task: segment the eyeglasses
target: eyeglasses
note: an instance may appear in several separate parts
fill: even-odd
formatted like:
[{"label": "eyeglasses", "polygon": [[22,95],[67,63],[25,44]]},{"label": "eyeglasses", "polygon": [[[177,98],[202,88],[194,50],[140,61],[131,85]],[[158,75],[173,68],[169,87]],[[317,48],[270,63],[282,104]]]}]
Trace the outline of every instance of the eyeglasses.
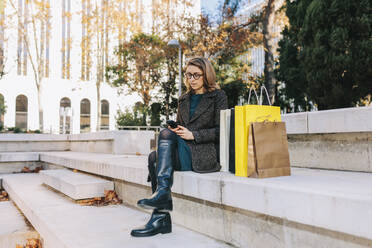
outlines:
[{"label": "eyeglasses", "polygon": [[196,80],[197,80],[202,76],[204,75],[197,73],[191,74],[193,73],[185,73],[185,76],[189,79],[193,78],[192,77]]}]

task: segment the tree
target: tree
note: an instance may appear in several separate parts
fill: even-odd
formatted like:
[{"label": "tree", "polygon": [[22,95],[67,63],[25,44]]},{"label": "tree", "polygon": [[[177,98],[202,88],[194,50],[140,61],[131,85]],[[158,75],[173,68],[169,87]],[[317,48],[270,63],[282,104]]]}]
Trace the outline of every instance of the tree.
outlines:
[{"label": "tree", "polygon": [[125,126],[141,126],[142,124],[142,119],[138,117],[138,112],[136,112],[132,113],[127,109],[123,112],[119,110],[117,113],[116,122],[118,127]]},{"label": "tree", "polygon": [[[138,32],[140,29],[140,16],[142,12],[142,6],[138,0],[83,0],[81,13],[83,29],[83,35],[81,44],[82,52],[82,61],[81,80],[95,80],[96,85],[97,107],[97,131],[99,131],[101,126],[101,87],[105,80],[105,73],[106,67],[110,65],[111,61],[109,60],[110,44],[111,40],[117,39],[119,45],[125,41],[128,32]],[[95,71],[96,75],[91,75],[91,71]],[[66,15],[71,15],[71,13],[66,12]],[[130,6],[134,5],[134,9]]]},{"label": "tree", "polygon": [[[46,42],[50,37],[50,23],[49,21],[51,17],[50,12],[50,3],[46,0],[29,0],[25,1],[25,12],[23,17],[21,11],[16,6],[13,0],[8,0],[18,18],[18,25],[19,37],[25,45],[28,60],[30,61],[37,90],[38,99],[39,121],[39,129],[43,131],[43,107],[41,101],[43,79],[48,73],[46,65],[48,62],[45,57],[45,48]],[[30,23],[32,29],[27,29]],[[23,62],[27,65],[27,59]]]},{"label": "tree", "polygon": [[288,97],[293,99],[297,112],[299,108],[306,109],[311,101],[316,105],[319,110],[354,106],[359,103],[361,99],[366,98],[372,91],[372,85],[371,81],[372,75],[372,56],[372,23],[371,2],[364,0],[348,1],[332,0],[328,1],[314,0],[304,0],[292,1],[286,0],[286,13],[289,19],[290,26],[286,27],[283,33],[283,38],[280,42],[280,51],[278,76],[285,84],[284,92]]},{"label": "tree", "polygon": [[267,0],[263,7],[262,11],[259,17],[263,36],[263,45],[265,58],[264,67],[264,84],[268,91],[271,104],[275,102],[276,90],[278,82],[275,77],[274,69],[275,65],[275,58],[277,54],[276,50],[278,47],[277,40],[283,27],[287,20],[285,13],[281,7],[284,1],[282,0],[277,1],[271,0]]},{"label": "tree", "polygon": [[152,104],[151,103],[150,112],[150,125],[153,126],[160,126],[161,124],[160,116],[161,110],[162,107],[160,103],[156,102]]},{"label": "tree", "polygon": [[212,62],[216,71],[217,80],[226,92],[229,99],[233,99],[235,101],[229,101],[229,106],[231,107],[237,104],[238,98],[236,94],[244,95],[247,89],[252,85],[256,85],[256,79],[249,75],[250,64],[246,63],[243,58],[247,56],[247,50],[252,47],[259,46],[262,42],[262,33],[260,33],[258,27],[259,21],[256,17],[239,16],[238,11],[243,1],[235,0],[224,0],[217,17],[211,18],[208,16],[201,16],[197,19],[193,18],[188,18],[183,26],[182,30],[186,34],[182,44],[185,55],[189,57],[194,56],[204,56],[209,58]]},{"label": "tree", "polygon": [[2,117],[6,112],[7,105],[6,107],[5,103],[4,98],[1,94],[0,97],[0,119],[1,117],[0,122],[0,130],[1,132],[4,127],[4,125]]},{"label": "tree", "polygon": [[108,63],[108,53],[109,35],[112,29],[111,20],[109,19],[110,15],[109,11],[113,8],[107,0],[101,0],[101,4],[95,1],[95,6],[94,10],[92,14],[93,20],[93,28],[96,39],[95,45],[96,45],[94,52],[96,59],[96,85],[97,107],[97,125],[96,130],[99,131],[101,126],[101,96],[100,91],[101,85],[104,80],[104,73],[105,67]]},{"label": "tree", "polygon": [[[190,15],[186,10],[187,7],[193,6],[193,1],[187,0],[152,0],[152,7],[153,11],[152,16],[153,23],[152,24],[152,35],[156,34],[164,41],[164,45],[163,49],[165,57],[164,64],[164,77],[161,78],[160,85],[160,94],[157,98],[157,100],[161,105],[161,112],[168,121],[170,115],[174,114],[176,112],[178,103],[176,98],[177,94],[177,77],[179,70],[178,48],[173,48],[166,45],[168,41],[175,39],[182,40],[183,29],[177,29],[183,24],[185,19]],[[181,10],[176,16],[175,9]]]},{"label": "tree", "polygon": [[5,7],[5,3],[2,1],[0,4],[0,80],[5,74],[5,64],[6,60],[5,55],[5,42],[6,42],[4,33],[6,27],[5,18],[6,20],[5,14],[5,10],[4,12]]},{"label": "tree", "polygon": [[128,42],[121,44],[115,53],[119,57],[118,61],[120,61],[117,65],[107,66],[106,77],[115,87],[121,87],[126,86],[130,92],[127,93],[138,93],[141,97],[143,102],[145,119],[151,102],[151,92],[159,85],[159,81],[162,75],[161,70],[163,62],[164,56],[162,49],[163,45],[162,41],[157,36],[140,33],[132,37],[132,39]]}]

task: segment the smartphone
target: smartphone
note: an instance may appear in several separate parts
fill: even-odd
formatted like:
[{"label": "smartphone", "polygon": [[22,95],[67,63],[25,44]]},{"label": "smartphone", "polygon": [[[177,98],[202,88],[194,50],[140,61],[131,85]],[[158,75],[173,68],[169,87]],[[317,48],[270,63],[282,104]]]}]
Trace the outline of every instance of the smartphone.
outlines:
[{"label": "smartphone", "polygon": [[178,123],[172,120],[168,120],[166,123],[168,124],[166,125],[169,125],[172,129],[177,128],[178,124]]}]

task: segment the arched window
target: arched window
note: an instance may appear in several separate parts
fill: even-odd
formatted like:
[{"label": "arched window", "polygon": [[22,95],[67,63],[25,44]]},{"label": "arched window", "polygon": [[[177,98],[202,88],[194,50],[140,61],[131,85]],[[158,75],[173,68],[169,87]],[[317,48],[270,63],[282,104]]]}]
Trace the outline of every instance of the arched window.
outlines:
[{"label": "arched window", "polygon": [[86,132],[90,132],[90,102],[89,100],[85,98],[86,99],[81,100],[80,107],[80,131],[81,133]]},{"label": "arched window", "polygon": [[106,100],[101,100],[101,124],[100,129],[103,130],[109,130],[109,102]]},{"label": "arched window", "polygon": [[4,97],[1,93],[0,96],[0,131],[4,126],[4,121],[5,105]]},{"label": "arched window", "polygon": [[20,128],[23,129],[27,129],[27,122],[28,104],[28,100],[26,96],[24,95],[18,95],[16,99],[16,116],[15,121],[16,119],[15,126]]},{"label": "arched window", "polygon": [[72,112],[71,107],[71,102],[69,98],[65,97],[60,100],[60,133],[63,134],[70,134],[71,132],[71,116]]}]

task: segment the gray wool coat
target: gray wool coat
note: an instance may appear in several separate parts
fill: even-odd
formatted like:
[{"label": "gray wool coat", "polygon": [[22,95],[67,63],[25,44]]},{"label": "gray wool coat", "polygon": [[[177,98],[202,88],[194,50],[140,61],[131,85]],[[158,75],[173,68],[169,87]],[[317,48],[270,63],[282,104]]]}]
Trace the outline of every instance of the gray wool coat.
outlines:
[{"label": "gray wool coat", "polygon": [[227,109],[227,97],[224,91],[220,90],[213,90],[215,91],[205,93],[197,106],[191,120],[190,117],[190,92],[183,95],[179,98],[179,102],[177,116],[177,120],[181,126],[183,126],[190,130],[193,134],[194,140],[186,142],[191,151],[192,163],[193,170],[196,172],[203,173],[219,171],[221,167],[217,160],[217,152],[219,140],[220,110]]}]

